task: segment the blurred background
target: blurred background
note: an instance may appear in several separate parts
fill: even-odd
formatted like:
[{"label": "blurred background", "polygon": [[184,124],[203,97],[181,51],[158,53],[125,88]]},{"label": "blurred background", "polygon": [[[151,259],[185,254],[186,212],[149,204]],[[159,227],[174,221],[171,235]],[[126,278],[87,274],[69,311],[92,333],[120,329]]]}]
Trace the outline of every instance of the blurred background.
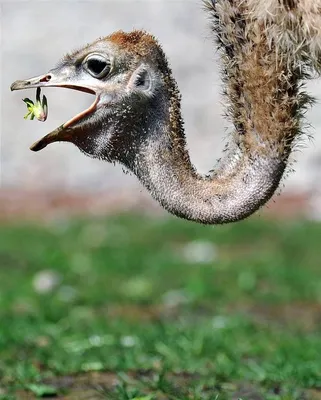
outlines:
[{"label": "blurred background", "polygon": [[[183,1],[159,0],[131,1],[10,1],[1,1],[1,185],[0,204],[1,214],[35,214],[34,208],[45,210],[47,215],[55,210],[62,213],[89,211],[95,213],[102,213],[119,208],[153,207],[153,213],[160,210],[133,176],[123,174],[121,167],[86,158],[70,144],[55,144],[36,154],[29,151],[29,146],[36,140],[91,104],[91,95],[52,88],[45,91],[49,104],[49,116],[46,123],[24,120],[25,105],[21,100],[25,96],[34,97],[30,91],[10,93],[9,87],[13,81],[45,73],[66,53],[85,44],[119,29],[129,31],[134,28],[146,30],[156,35],[168,56],[183,96],[183,113],[186,123],[187,138],[192,160],[200,172],[206,173],[220,156],[229,127],[227,122],[221,116],[223,112],[218,58],[212,45],[209,27],[200,1],[195,0]],[[299,212],[314,218],[320,218],[321,212],[320,188],[321,170],[321,136],[318,132],[321,126],[321,116],[317,104],[306,116],[312,127],[308,132],[314,136],[311,141],[307,139],[302,143],[301,149],[294,154],[294,169],[285,180],[285,187],[272,208],[277,212],[289,214]],[[321,96],[321,81],[309,82],[308,89],[318,100]]]},{"label": "blurred background", "polygon": [[321,80],[309,81],[308,90],[318,102],[307,114],[310,135],[295,153],[291,165],[295,171],[288,174],[275,198],[255,216],[236,224],[221,226],[204,226],[174,218],[162,210],[133,176],[123,174],[122,167],[87,158],[70,144],[53,144],[36,154],[28,149],[32,143],[90,105],[93,97],[83,93],[51,88],[42,92],[48,97],[49,115],[46,123],[24,120],[26,109],[22,97],[35,98],[35,91],[10,92],[11,82],[45,73],[66,53],[116,30],[144,29],[153,33],[163,45],[182,93],[187,138],[192,160],[200,172],[207,173],[219,158],[230,127],[221,116],[223,112],[218,58],[213,46],[207,19],[200,0],[88,1],[0,0],[1,34],[1,91],[0,282],[0,399],[32,399],[36,396],[75,399],[115,399],[119,400],[194,399],[298,400],[320,398],[321,376],[321,272],[320,268],[321,206]]}]

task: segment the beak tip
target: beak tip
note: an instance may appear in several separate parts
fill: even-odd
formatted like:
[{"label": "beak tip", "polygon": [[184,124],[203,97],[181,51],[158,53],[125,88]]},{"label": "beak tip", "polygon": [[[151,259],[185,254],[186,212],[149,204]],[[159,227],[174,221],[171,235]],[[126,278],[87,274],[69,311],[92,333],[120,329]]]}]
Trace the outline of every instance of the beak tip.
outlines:
[{"label": "beak tip", "polygon": [[10,87],[11,91],[13,91],[23,89],[27,87],[29,83],[28,81],[24,81],[18,80],[13,83],[12,83]]},{"label": "beak tip", "polygon": [[12,91],[16,90],[16,82],[15,82],[11,84],[10,89]]},{"label": "beak tip", "polygon": [[30,147],[31,152],[32,151],[37,152],[41,150],[47,146],[47,143],[43,143],[45,142],[41,140],[36,142]]}]

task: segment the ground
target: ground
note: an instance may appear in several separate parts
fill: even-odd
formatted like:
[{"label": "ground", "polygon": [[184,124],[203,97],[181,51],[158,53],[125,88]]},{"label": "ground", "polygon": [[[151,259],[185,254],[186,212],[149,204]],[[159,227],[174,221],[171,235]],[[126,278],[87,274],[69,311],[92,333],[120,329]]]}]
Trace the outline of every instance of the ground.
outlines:
[{"label": "ground", "polygon": [[154,218],[130,214],[119,216],[44,220],[40,223],[3,222],[0,228],[0,399],[33,399],[39,397],[62,399],[118,399],[123,400],[190,399],[297,400],[321,398],[321,284],[320,251],[321,223],[298,220],[269,221],[256,217],[237,224],[215,227],[203,226],[169,217]]}]

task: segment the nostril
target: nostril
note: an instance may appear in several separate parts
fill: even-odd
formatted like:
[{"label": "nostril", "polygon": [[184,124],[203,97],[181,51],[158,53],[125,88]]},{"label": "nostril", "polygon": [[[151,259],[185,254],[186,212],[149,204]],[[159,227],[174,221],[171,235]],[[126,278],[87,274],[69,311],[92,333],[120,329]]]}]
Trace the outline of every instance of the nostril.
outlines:
[{"label": "nostril", "polygon": [[51,80],[51,75],[49,74],[47,75],[40,80],[40,82],[47,82]]}]

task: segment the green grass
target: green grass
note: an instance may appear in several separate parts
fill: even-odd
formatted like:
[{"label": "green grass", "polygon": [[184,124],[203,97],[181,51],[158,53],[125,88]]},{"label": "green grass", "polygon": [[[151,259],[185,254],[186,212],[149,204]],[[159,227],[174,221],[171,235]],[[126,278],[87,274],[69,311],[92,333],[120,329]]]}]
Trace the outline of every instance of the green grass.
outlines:
[{"label": "green grass", "polygon": [[[321,272],[320,264],[321,224],[309,222],[271,222],[255,219],[232,225],[213,227],[199,225],[172,218],[158,219],[129,215],[103,219],[56,221],[45,225],[9,224],[0,226],[0,399],[29,399],[47,396],[70,399],[118,399],[122,400],[187,399],[290,399],[311,399],[321,387]],[[43,271],[49,271],[55,282],[47,293],[34,289]]]}]

